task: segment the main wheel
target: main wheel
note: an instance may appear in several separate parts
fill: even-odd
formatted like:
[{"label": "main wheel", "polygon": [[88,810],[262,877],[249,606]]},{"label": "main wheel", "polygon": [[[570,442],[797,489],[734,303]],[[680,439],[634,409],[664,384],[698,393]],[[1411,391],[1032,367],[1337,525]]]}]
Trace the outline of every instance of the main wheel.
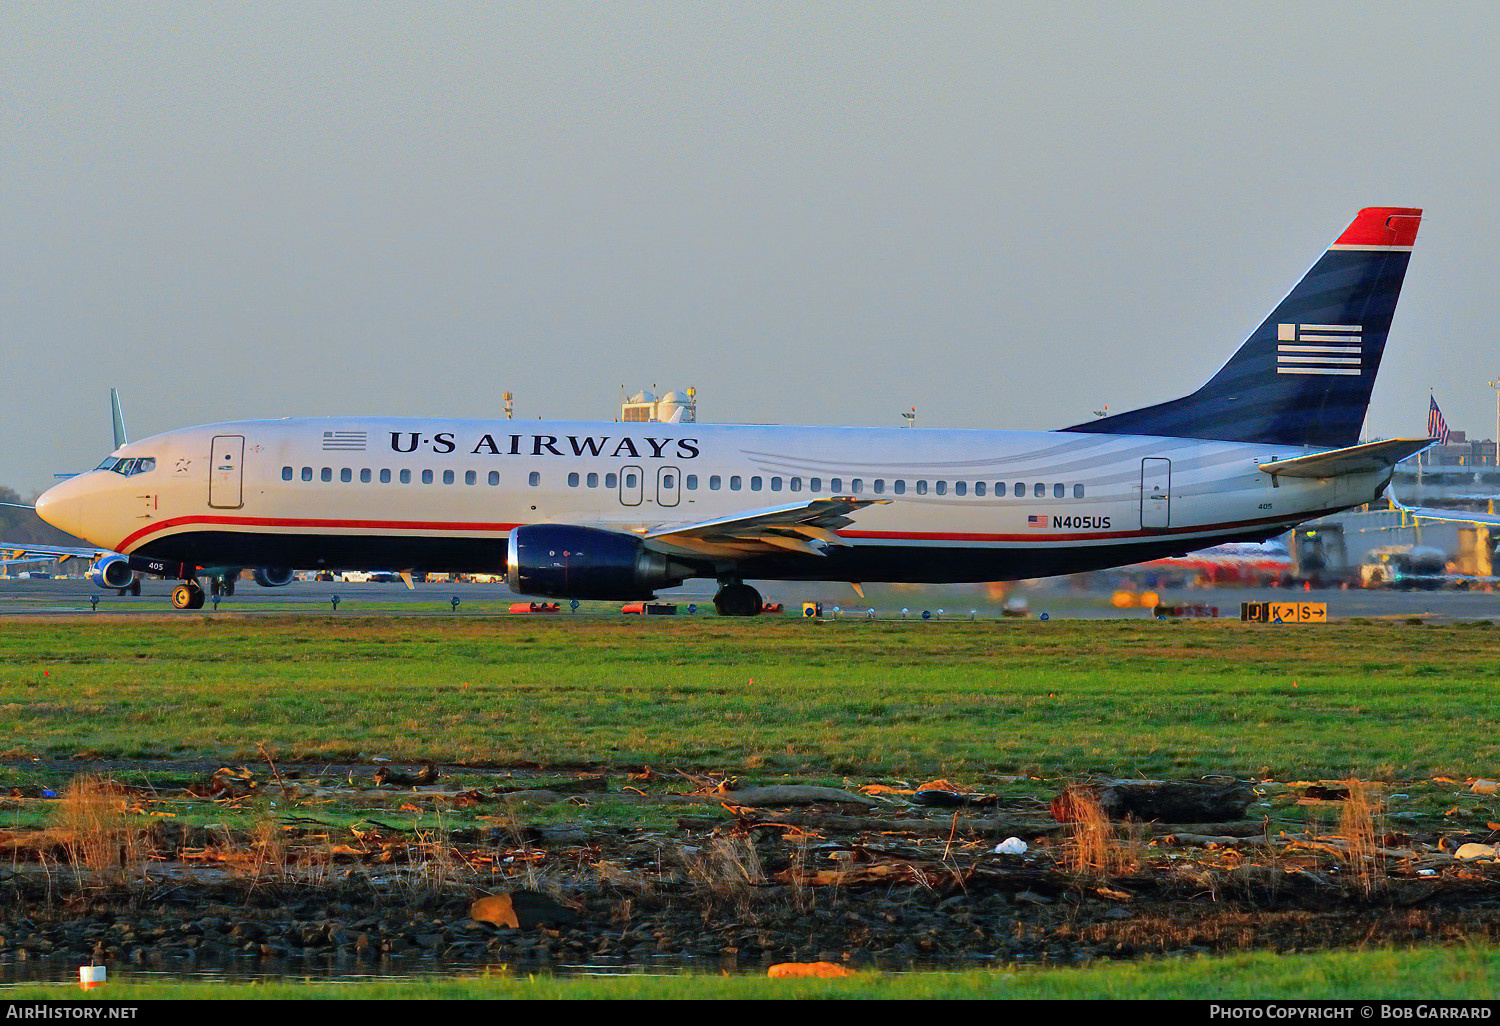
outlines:
[{"label": "main wheel", "polygon": [[756,616],[762,612],[763,600],[759,592],[752,587],[741,583],[725,585],[715,596],[714,601],[716,612],[721,616]]}]

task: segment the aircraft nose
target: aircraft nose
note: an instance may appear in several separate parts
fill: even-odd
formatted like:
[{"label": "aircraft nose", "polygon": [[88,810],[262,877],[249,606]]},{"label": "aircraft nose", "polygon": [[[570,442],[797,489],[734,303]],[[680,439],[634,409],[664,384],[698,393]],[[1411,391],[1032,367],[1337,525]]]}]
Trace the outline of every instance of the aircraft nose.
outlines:
[{"label": "aircraft nose", "polygon": [[87,538],[84,520],[86,505],[84,498],[86,487],[77,479],[68,479],[45,491],[37,500],[35,509],[39,517],[56,528],[96,543],[95,539]]}]

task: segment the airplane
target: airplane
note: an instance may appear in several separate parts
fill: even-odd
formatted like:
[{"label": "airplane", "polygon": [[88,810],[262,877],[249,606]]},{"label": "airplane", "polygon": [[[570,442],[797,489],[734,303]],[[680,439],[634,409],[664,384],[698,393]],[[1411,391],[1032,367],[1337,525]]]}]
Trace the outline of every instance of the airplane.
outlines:
[{"label": "airplane", "polygon": [[171,431],[119,447],[97,470],[54,485],[36,504],[45,521],[125,555],[133,569],[179,579],[174,606],[202,605],[201,567],[227,565],[349,569],[377,566],[469,573],[503,573],[515,593],[546,598],[638,600],[693,578],[717,579],[716,610],[726,616],[756,616],[764,603],[748,580],[871,582],[956,583],[1033,578],[1135,563],[1230,542],[1266,540],[1305,520],[1372,502],[1387,488],[1397,461],[1432,444],[1431,437],[1357,442],[1422,214],[1412,207],[1363,209],[1211,380],[1185,397],[1049,431],[1023,431],[581,422],[345,417],[230,422]]}]

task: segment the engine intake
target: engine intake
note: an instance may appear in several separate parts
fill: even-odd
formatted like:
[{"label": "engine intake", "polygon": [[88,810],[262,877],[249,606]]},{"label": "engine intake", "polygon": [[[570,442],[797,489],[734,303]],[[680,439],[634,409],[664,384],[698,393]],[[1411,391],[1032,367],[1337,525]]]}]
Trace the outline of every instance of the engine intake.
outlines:
[{"label": "engine intake", "polygon": [[629,600],[653,598],[656,588],[676,586],[691,573],[689,569],[671,561],[667,556],[646,549],[641,540],[621,533],[579,526],[542,524],[518,527],[509,534],[507,584],[518,594],[562,598]]},{"label": "engine intake", "polygon": [[95,585],[101,588],[115,590],[127,588],[135,581],[135,573],[126,557],[122,555],[110,555],[97,560],[89,572],[89,576]]},{"label": "engine intake", "polygon": [[294,580],[294,571],[290,568],[255,568],[252,572],[252,578],[259,586],[269,588],[286,586]]}]

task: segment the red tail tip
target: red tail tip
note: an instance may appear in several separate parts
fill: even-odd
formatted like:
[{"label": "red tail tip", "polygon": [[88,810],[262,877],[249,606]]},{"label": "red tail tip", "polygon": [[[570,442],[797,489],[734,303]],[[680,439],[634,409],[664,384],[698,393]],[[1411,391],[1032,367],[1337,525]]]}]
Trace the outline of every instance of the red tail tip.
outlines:
[{"label": "red tail tip", "polygon": [[1422,213],[1421,208],[1397,208],[1376,207],[1363,209],[1334,244],[1340,246],[1380,247],[1409,247],[1414,245]]}]

